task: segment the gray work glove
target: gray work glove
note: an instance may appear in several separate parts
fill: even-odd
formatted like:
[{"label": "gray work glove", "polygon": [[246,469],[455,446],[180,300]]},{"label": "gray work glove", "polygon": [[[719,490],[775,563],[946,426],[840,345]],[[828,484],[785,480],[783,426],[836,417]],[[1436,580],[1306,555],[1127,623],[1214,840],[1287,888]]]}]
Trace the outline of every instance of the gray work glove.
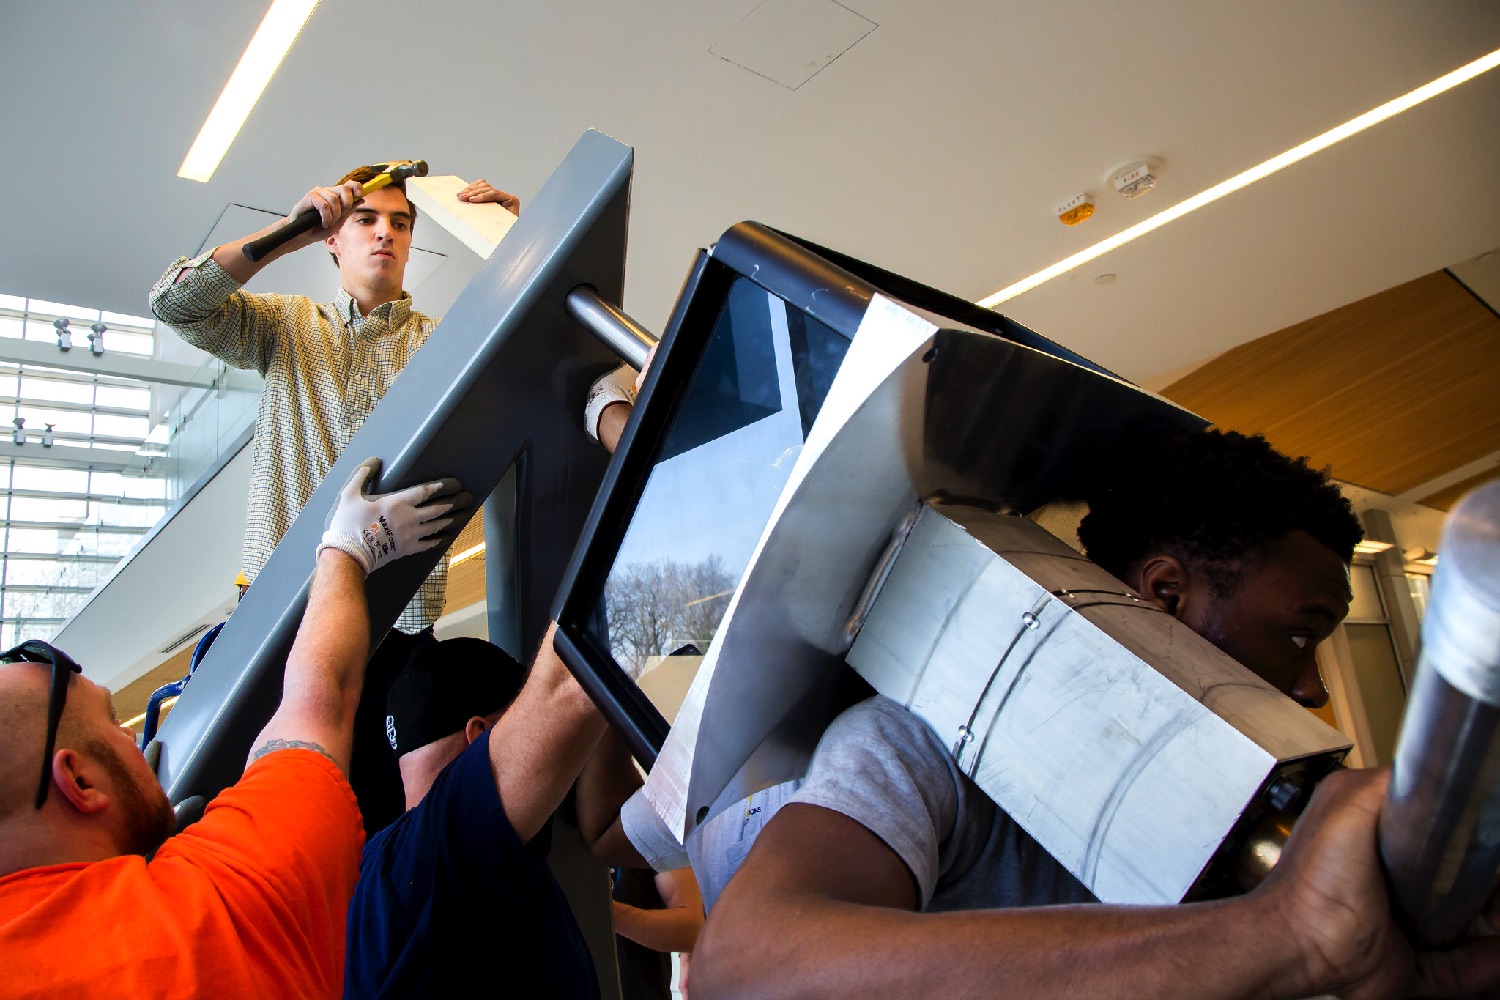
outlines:
[{"label": "gray work glove", "polygon": [[319,554],[325,548],[336,548],[358,561],[367,574],[395,559],[430,549],[452,540],[445,532],[455,520],[445,515],[468,506],[472,498],[459,490],[457,480],[446,479],[422,484],[388,494],[369,494],[364,491],[382,465],[378,458],[370,458],[360,464],[340,493],[339,501],[330,517],[318,548]]}]

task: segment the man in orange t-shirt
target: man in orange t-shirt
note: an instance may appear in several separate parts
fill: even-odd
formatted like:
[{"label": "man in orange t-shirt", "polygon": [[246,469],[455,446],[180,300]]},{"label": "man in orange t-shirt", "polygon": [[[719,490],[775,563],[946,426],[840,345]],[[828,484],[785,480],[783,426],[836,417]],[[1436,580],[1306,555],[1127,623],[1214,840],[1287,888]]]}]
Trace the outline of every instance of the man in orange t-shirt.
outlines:
[{"label": "man in orange t-shirt", "polygon": [[213,800],[200,822],[173,837],[174,814],[129,730],[119,725],[107,690],[79,675],[77,666],[46,643],[28,642],[4,655],[0,673],[0,953],[4,958],[0,997],[109,995],[168,997],[337,997],[343,987],[345,913],[359,869],[362,819],[346,777],[352,742],[352,725],[369,651],[364,579],[375,566],[449,541],[449,512],[469,502],[450,479],[380,496],[363,492],[380,463],[373,459],[362,466],[344,489],[321,544],[306,612],[288,659],[281,704],[255,742],[243,778]]}]

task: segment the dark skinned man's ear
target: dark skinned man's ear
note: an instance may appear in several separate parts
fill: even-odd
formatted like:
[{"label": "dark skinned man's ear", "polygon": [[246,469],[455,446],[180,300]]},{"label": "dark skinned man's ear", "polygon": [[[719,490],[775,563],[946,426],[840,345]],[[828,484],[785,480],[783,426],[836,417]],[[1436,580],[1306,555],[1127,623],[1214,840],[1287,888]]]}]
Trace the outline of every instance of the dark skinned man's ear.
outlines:
[{"label": "dark skinned man's ear", "polygon": [[53,793],[60,794],[78,812],[88,814],[98,813],[108,806],[110,800],[106,791],[98,786],[95,778],[97,765],[75,750],[64,748],[54,754],[52,767]]},{"label": "dark skinned man's ear", "polygon": [[1173,556],[1162,554],[1148,557],[1142,564],[1136,576],[1135,585],[1137,592],[1173,617],[1182,618],[1184,610],[1183,602],[1189,588],[1189,574],[1184,564]]}]

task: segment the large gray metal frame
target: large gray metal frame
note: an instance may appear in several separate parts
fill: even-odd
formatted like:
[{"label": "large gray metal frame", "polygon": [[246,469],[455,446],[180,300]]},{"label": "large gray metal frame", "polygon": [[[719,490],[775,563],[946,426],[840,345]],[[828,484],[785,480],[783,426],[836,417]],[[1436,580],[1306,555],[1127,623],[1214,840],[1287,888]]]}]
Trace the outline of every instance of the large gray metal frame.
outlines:
[{"label": "large gray metal frame", "polygon": [[[445,476],[457,477],[476,497],[490,495],[506,470],[515,465],[513,637],[526,652],[539,641],[547,623],[548,607],[609,458],[582,430],[581,404],[590,382],[618,359],[568,315],[567,294],[582,284],[614,302],[622,298],[632,150],[598,131],[583,136],[392,387],[318,488],[221,634],[162,729],[160,776],[172,802],[197,794],[211,795],[239,778],[249,746],[279,702],[283,667],[306,603],[317,543],[339,490],[361,460],[375,454],[385,463],[376,489],[386,491]],[[367,583],[372,636],[384,636],[437,561],[435,552],[402,560],[374,573]]]}]

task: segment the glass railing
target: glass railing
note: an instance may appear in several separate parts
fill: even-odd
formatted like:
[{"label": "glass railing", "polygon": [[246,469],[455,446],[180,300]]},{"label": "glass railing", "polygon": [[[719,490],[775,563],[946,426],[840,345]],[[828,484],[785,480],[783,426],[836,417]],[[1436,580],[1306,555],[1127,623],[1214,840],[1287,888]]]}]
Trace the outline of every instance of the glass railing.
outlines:
[{"label": "glass railing", "polygon": [[160,456],[153,458],[154,468],[167,480],[170,500],[179,500],[238,445],[244,433],[255,421],[261,381],[257,374],[231,368],[210,357],[198,368],[198,376],[206,386],[173,387],[169,398],[166,386],[161,389],[162,396],[171,400],[153,434],[161,448]]}]

